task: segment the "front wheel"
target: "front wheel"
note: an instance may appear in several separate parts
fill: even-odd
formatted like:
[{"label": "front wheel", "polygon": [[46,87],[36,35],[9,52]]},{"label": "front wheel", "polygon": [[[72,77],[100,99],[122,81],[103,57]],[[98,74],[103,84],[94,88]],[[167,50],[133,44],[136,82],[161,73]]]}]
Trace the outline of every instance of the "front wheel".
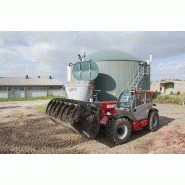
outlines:
[{"label": "front wheel", "polygon": [[113,120],[109,122],[108,129],[108,137],[110,137],[110,140],[115,144],[119,145],[124,143],[127,142],[131,134],[131,127],[130,122],[126,119],[119,119],[117,120]]},{"label": "front wheel", "polygon": [[158,130],[159,126],[159,115],[157,111],[153,111],[150,115],[149,117],[149,121],[147,127],[145,128],[149,131],[154,132]]}]

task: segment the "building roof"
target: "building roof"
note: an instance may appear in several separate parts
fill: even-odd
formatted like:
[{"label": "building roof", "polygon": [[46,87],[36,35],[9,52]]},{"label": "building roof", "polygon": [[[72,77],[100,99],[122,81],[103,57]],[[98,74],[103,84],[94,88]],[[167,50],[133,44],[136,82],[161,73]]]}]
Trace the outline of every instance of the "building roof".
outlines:
[{"label": "building roof", "polygon": [[102,51],[91,54],[88,55],[85,60],[91,60],[91,59],[95,61],[115,61],[117,60],[122,61],[126,60],[124,61],[143,61],[143,60],[130,54],[129,53],[117,50],[105,50],[107,51]]},{"label": "building roof", "polygon": [[25,79],[25,78],[9,77],[0,77],[0,86],[56,86],[63,85],[63,83],[56,79],[51,79],[35,78],[31,78]]},{"label": "building roof", "polygon": [[161,84],[174,83],[174,84],[177,83],[185,83],[185,81],[183,80],[179,81],[175,80],[168,80],[164,81],[151,81],[152,84]]},{"label": "building roof", "polygon": [[161,81],[160,84],[165,84],[178,82],[180,81]]}]

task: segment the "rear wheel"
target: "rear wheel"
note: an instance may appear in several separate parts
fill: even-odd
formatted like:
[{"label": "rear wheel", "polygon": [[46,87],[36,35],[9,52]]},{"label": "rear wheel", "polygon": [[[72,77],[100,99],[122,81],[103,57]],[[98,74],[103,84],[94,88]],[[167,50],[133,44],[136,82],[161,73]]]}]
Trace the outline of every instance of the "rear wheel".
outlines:
[{"label": "rear wheel", "polygon": [[119,145],[124,143],[127,142],[131,134],[131,127],[130,122],[126,119],[119,119],[117,120],[113,120],[109,122],[108,130],[108,134],[110,138],[111,141],[115,144]]},{"label": "rear wheel", "polygon": [[157,111],[153,111],[150,115],[149,118],[149,122],[146,128],[148,131],[155,132],[157,129],[158,131],[159,125],[159,115]]}]

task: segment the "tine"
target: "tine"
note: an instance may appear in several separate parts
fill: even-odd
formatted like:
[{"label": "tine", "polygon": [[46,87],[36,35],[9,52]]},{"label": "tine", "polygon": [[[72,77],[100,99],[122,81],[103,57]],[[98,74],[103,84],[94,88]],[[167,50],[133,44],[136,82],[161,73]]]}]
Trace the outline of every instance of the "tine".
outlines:
[{"label": "tine", "polygon": [[50,107],[49,111],[49,115],[51,115],[53,107],[55,106],[57,101],[55,100],[54,100]]},{"label": "tine", "polygon": [[50,112],[49,111],[49,109],[51,105],[54,101],[56,99],[52,99],[48,104],[46,109],[46,113]]},{"label": "tine", "polygon": [[62,108],[65,104],[64,101],[61,101],[59,106],[56,111],[55,117],[57,118],[58,117],[60,112],[61,112]]},{"label": "tine", "polygon": [[70,123],[71,121],[71,114],[72,114],[75,107],[76,106],[72,103],[69,107],[67,111],[66,118],[66,122]]},{"label": "tine", "polygon": [[46,110],[47,113],[51,107],[51,106],[55,101],[60,100],[64,100],[60,98],[55,98],[57,99],[52,99],[48,104]]},{"label": "tine", "polygon": [[64,112],[62,117],[62,121],[66,122],[67,118],[68,108],[69,110],[70,105],[68,103],[67,105]]},{"label": "tine", "polygon": [[61,104],[61,101],[58,101],[54,108],[53,112],[53,116],[56,118],[58,110]]},{"label": "tine", "polygon": [[80,106],[79,106],[75,107],[75,109],[73,111],[72,116],[71,114],[71,118],[73,122],[74,123],[75,123],[79,121],[80,113]]},{"label": "tine", "polygon": [[67,120],[68,123],[72,125],[73,125],[74,121],[73,122],[72,116],[74,109],[72,109],[69,114]]},{"label": "tine", "polygon": [[77,105],[74,109],[72,114],[71,117],[73,119],[77,111],[78,112],[80,109],[80,105]]},{"label": "tine", "polygon": [[68,106],[68,105],[69,104],[65,103],[61,110],[59,114],[59,118],[62,122],[63,120],[64,113],[65,111]]},{"label": "tine", "polygon": [[60,104],[61,103],[57,100],[55,104],[52,108],[50,112],[50,115],[53,116],[55,115],[55,112],[57,108]]},{"label": "tine", "polygon": [[62,117],[62,121],[67,122],[68,120],[68,114],[69,114],[71,109],[73,108],[73,104],[74,100],[71,100],[67,102],[66,105],[65,110]]}]

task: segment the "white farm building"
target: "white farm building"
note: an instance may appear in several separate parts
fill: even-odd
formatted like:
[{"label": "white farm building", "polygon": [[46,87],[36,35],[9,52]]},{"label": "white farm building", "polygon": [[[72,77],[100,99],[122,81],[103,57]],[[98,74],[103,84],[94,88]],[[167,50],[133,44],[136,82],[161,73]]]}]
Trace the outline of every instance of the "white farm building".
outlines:
[{"label": "white farm building", "polygon": [[52,79],[51,76],[48,79],[44,78],[40,78],[40,76],[37,78],[29,78],[27,74],[25,78],[11,77],[0,77],[0,98],[9,98],[28,97],[38,97],[51,95],[56,96],[64,96],[66,95],[64,85],[60,81],[56,79]]}]

